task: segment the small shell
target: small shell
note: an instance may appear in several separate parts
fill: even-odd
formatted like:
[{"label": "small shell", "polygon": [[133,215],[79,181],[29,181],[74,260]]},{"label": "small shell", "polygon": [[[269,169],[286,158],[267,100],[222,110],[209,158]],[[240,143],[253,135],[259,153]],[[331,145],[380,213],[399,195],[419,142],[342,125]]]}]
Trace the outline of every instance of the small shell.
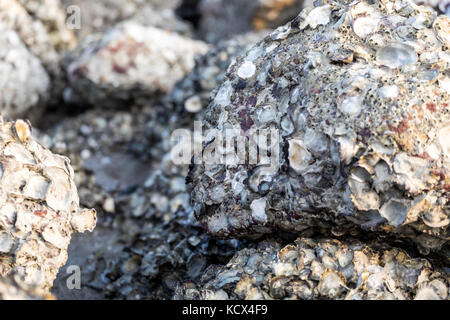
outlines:
[{"label": "small shell", "polygon": [[323,5],[325,6],[321,6],[317,7],[310,11],[306,18],[301,24],[300,29],[304,29],[309,26],[313,29],[317,28],[317,26],[321,25],[325,25],[329,23],[330,21],[331,10],[331,6],[329,5]]},{"label": "small shell", "polygon": [[313,159],[311,153],[304,146],[302,140],[297,139],[289,140],[289,161],[290,165],[297,173],[301,173],[307,169]]},{"label": "small shell", "polygon": [[23,120],[19,119],[14,124],[14,128],[16,133],[18,137],[21,142],[25,142],[29,140],[31,136],[31,125],[27,122]]},{"label": "small shell", "polygon": [[378,28],[380,20],[381,19],[370,16],[366,17],[361,17],[356,19],[353,24],[353,31],[360,37],[364,39],[371,34],[375,33],[378,29]]},{"label": "small shell", "polygon": [[438,39],[445,45],[448,47],[450,46],[450,18],[446,16],[441,15],[435,19],[433,26],[433,29],[436,31]]},{"label": "small shell", "polygon": [[251,62],[249,61],[245,61],[239,68],[237,72],[238,76],[244,79],[246,79],[250,78],[255,74],[256,70],[256,69],[255,65]]},{"label": "small shell", "polygon": [[400,43],[392,43],[378,50],[376,55],[376,59],[379,64],[392,68],[392,69],[399,68],[409,65],[417,61],[417,55],[414,50],[414,48],[406,44]]},{"label": "small shell", "polygon": [[259,198],[261,199],[253,200],[252,202],[250,206],[250,207],[252,211],[252,217],[256,220],[263,223],[267,221],[267,216],[265,212],[266,208],[266,199],[264,198]]},{"label": "small shell", "polygon": [[200,112],[203,108],[201,101],[201,99],[197,96],[192,96],[185,101],[185,105],[184,106],[186,111],[193,113],[195,113]]}]

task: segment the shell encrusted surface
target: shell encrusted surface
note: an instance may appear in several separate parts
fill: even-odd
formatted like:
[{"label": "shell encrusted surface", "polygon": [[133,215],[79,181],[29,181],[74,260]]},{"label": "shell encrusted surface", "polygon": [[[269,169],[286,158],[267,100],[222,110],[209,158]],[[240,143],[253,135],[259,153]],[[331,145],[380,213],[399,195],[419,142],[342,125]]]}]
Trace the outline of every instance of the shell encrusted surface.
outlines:
[{"label": "shell encrusted surface", "polygon": [[348,239],[344,240],[300,238],[285,247],[275,241],[261,241],[256,248],[246,248],[237,252],[227,264],[222,266],[210,265],[205,271],[196,285],[191,282],[177,288],[175,299],[241,299],[252,300],[273,299],[306,300],[319,299],[348,300],[445,300],[449,298],[448,293],[449,276],[443,269],[435,266],[425,258],[412,258],[402,249],[374,243],[365,243]]},{"label": "shell encrusted surface", "polygon": [[[394,236],[414,239],[424,251],[440,248],[448,240],[450,181],[450,115],[449,111],[450,75],[450,19],[429,8],[418,6],[409,1],[383,1],[320,1],[321,5],[303,10],[297,18],[276,30],[229,66],[226,77],[206,111],[203,128],[222,133],[231,128],[237,130],[250,143],[256,130],[272,129],[279,133],[280,141],[277,171],[267,170],[267,166],[246,161],[231,164],[217,163],[194,163],[187,179],[192,191],[192,202],[198,218],[211,234],[221,237],[247,236],[281,230],[299,232],[310,227],[328,228],[345,232],[358,226],[366,230],[387,232]],[[203,153],[214,147],[219,156],[231,151],[214,145],[215,139],[204,141]]]},{"label": "shell encrusted surface", "polygon": [[0,124],[0,275],[5,276],[13,272],[18,278],[23,279],[24,285],[31,285],[47,290],[51,287],[60,267],[64,265],[67,259],[67,249],[73,232],[93,231],[96,221],[96,215],[94,210],[83,210],[79,208],[79,200],[76,187],[73,180],[73,170],[70,165],[68,158],[54,154],[37,143],[31,136],[31,127],[28,122],[20,120]]}]

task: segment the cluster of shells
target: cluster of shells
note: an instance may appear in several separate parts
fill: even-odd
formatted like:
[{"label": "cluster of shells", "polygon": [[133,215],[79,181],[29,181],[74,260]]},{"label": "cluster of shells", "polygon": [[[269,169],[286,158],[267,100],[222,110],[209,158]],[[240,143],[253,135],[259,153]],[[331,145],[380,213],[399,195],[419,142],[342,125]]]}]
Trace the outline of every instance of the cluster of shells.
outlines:
[{"label": "cluster of shells", "polygon": [[93,231],[96,220],[95,210],[83,210],[79,208],[79,200],[76,187],[73,180],[73,171],[66,157],[55,155],[35,141],[31,136],[31,128],[29,124],[22,120],[0,124],[0,158],[1,168],[0,195],[0,275],[5,276],[13,272],[21,278],[24,284],[35,286],[44,290],[50,289],[60,267],[64,265],[67,259],[67,249],[73,232]]},{"label": "cluster of shells", "polygon": [[448,298],[449,275],[436,269],[425,259],[411,258],[404,250],[374,243],[369,245],[355,240],[342,241],[326,239],[299,238],[293,243],[283,247],[276,241],[263,241],[255,248],[248,248],[241,250],[224,266],[210,265],[202,275],[200,288],[190,281],[178,288],[175,299],[248,299],[253,300],[276,299],[335,299],[358,300],[366,299],[375,300],[394,300],[417,299],[444,300]]},{"label": "cluster of shells", "polygon": [[[314,226],[343,233],[355,228],[390,234],[397,238],[413,239],[423,252],[440,249],[449,240],[449,165],[450,161],[449,66],[449,18],[425,7],[417,6],[408,1],[321,1],[320,5],[305,10],[290,23],[277,29],[229,67],[226,78],[205,113],[204,127],[222,132],[232,127],[251,140],[254,130],[273,129],[279,131],[281,145],[279,149],[277,170],[270,170],[267,165],[240,164],[236,165],[214,164],[195,164],[190,173],[193,205],[197,216],[208,231],[220,237],[250,236],[280,230],[297,232]],[[213,141],[205,141],[208,148],[223,152]]]}]

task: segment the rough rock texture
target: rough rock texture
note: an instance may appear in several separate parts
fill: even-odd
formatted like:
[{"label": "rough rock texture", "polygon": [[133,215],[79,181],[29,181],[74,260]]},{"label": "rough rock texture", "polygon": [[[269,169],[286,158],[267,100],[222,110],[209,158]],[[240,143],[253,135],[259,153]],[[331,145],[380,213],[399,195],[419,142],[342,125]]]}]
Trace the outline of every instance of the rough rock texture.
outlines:
[{"label": "rough rock texture", "polygon": [[194,59],[196,55],[205,53],[209,48],[203,42],[192,40],[171,32],[151,27],[147,27],[130,20],[120,24],[105,34],[100,41],[93,43],[89,42],[79,56],[75,57],[68,65],[68,76],[72,90],[65,93],[67,100],[85,99],[93,105],[100,104],[107,107],[112,107],[130,100],[148,99],[153,95],[159,93],[168,93],[176,83],[189,71],[194,67]]},{"label": "rough rock texture", "polygon": [[233,39],[220,42],[205,54],[196,58],[195,67],[181,80],[176,85],[171,93],[170,101],[175,105],[178,110],[183,110],[193,113],[198,113],[208,106],[210,95],[218,85],[222,83],[228,66],[233,62],[235,58],[243,53],[252,46],[263,38],[270,31],[262,31],[257,33],[253,32],[234,37]]},{"label": "rough rock texture", "polygon": [[64,7],[68,10],[79,10],[81,13],[81,28],[76,31],[78,38],[83,39],[97,33],[103,33],[118,23],[128,19],[137,20],[141,23],[146,23],[149,25],[171,31],[175,31],[185,34],[190,34],[190,27],[175,17],[174,11],[180,0],[99,0],[95,1],[87,0],[62,0]]},{"label": "rough rock texture", "polygon": [[25,8],[16,0],[0,0],[0,22],[2,23],[8,28],[17,32],[23,42],[27,47],[29,51],[41,60],[42,64],[46,67],[49,72],[57,73],[59,65],[59,57],[43,23],[39,20],[29,15]]},{"label": "rough rock texture", "polygon": [[45,69],[38,58],[28,51],[27,47],[24,45],[19,36],[15,31],[7,28],[0,22],[0,103],[2,115],[10,117],[21,116],[33,109],[39,109],[48,99],[48,92],[50,85],[50,79]]},{"label": "rough rock texture", "polygon": [[199,25],[199,33],[200,37],[208,42],[216,43],[225,39],[228,39],[237,34],[245,33],[252,30],[259,31],[265,29],[273,29],[295,17],[300,12],[303,0],[204,0],[200,2],[199,7],[201,18]]},{"label": "rough rock texture", "polygon": [[[203,155],[217,151],[210,164],[196,162],[189,175],[192,201],[197,217],[211,234],[221,237],[246,236],[280,230],[299,232],[309,227],[331,228],[338,232],[345,232],[358,226],[364,229],[389,233],[398,237],[407,237],[418,243],[424,253],[439,248],[448,241],[450,176],[448,170],[450,162],[449,68],[450,20],[444,15],[437,17],[433,10],[417,6],[407,1],[386,1],[372,5],[364,0],[352,5],[348,2],[325,1],[314,9],[306,9],[290,23],[279,28],[230,66],[227,76],[205,114],[204,129],[216,129],[216,135],[204,142]],[[219,156],[235,152],[234,146],[218,148],[218,133],[224,134],[228,128],[233,128],[254,145],[255,129],[272,129],[279,133],[280,149],[273,148],[271,154],[276,161],[271,168],[258,161],[250,151],[249,158],[241,158],[232,165],[224,165]],[[259,150],[267,150],[267,143],[259,142]]]},{"label": "rough rock texture", "polygon": [[411,299],[426,300],[448,300],[450,274],[422,258],[411,258],[404,250],[374,243],[370,245],[353,240],[340,241],[327,239],[323,240],[315,240],[308,238],[299,238],[295,242],[284,247],[274,241],[263,241],[254,248],[247,248],[240,251],[224,266],[210,265],[203,273],[199,285],[189,282],[178,288],[173,299],[296,299],[309,300],[313,299],[384,300],[407,300]]},{"label": "rough rock texture", "polygon": [[67,158],[52,153],[36,142],[31,135],[31,127],[28,122],[18,120],[14,122],[1,123],[0,128],[0,156],[1,170],[0,193],[0,273],[2,277],[12,272],[16,273],[25,283],[47,290],[51,287],[60,267],[65,264],[67,257],[67,249],[72,233],[77,232],[92,231],[95,225],[96,218],[94,210],[80,210],[77,191],[73,179],[74,174]]}]

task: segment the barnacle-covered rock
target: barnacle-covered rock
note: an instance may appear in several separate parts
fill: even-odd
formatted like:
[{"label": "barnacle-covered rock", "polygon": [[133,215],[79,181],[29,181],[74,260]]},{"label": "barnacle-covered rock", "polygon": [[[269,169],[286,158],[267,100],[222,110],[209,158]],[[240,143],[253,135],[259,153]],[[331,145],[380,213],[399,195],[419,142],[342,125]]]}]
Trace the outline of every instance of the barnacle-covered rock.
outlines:
[{"label": "barnacle-covered rock", "polygon": [[280,25],[285,23],[296,16],[300,12],[303,0],[202,0],[199,5],[199,9],[201,17],[199,28],[200,36],[208,42],[216,43],[229,38],[237,34],[246,33],[252,30],[259,31],[266,29],[272,29]]},{"label": "barnacle-covered rock", "polygon": [[51,287],[60,267],[65,264],[67,257],[67,249],[73,232],[92,231],[95,225],[96,218],[94,210],[83,210],[79,208],[79,199],[73,179],[73,171],[67,158],[52,153],[36,142],[31,135],[31,127],[28,122],[18,120],[14,122],[1,123],[0,128],[0,157],[1,169],[0,192],[0,275],[5,276],[13,272],[23,279],[24,284],[32,285],[47,290]]},{"label": "barnacle-covered rock", "polygon": [[314,240],[310,238],[299,238],[295,242],[283,247],[276,241],[263,241],[254,248],[247,248],[240,251],[225,265],[211,265],[204,271],[199,283],[187,282],[178,288],[174,299],[243,299],[292,299],[311,300],[315,299],[380,300],[410,300],[414,299],[425,300],[449,300],[450,275],[441,268],[435,266],[428,260],[421,258],[411,258],[404,250],[379,244],[368,244],[353,240],[340,241],[331,239]]},{"label": "barnacle-covered rock", "polygon": [[[386,1],[381,2],[323,1],[318,7],[306,9],[290,23],[279,28],[240,58],[228,69],[227,76],[205,113],[204,130],[216,130],[204,143],[203,157],[196,156],[189,177],[193,206],[200,221],[211,234],[221,237],[246,236],[280,230],[298,232],[309,227],[326,227],[343,232],[353,229],[355,224],[366,230],[387,232],[399,237],[408,237],[419,243],[423,252],[440,247],[449,240],[450,207],[449,96],[449,18],[425,7],[419,7],[408,1]],[[224,157],[237,149],[218,145],[229,129],[233,129],[253,148],[245,149],[237,162],[225,165]],[[255,133],[264,133],[263,129],[274,132],[269,146],[267,139],[257,141]],[[254,151],[259,149],[259,155],[272,162],[259,161]],[[217,197],[217,190],[222,190],[222,198]],[[208,160],[207,154],[216,156]]]},{"label": "barnacle-covered rock", "polygon": [[208,49],[207,45],[200,41],[195,41],[172,32],[142,25],[130,20],[120,24],[105,34],[102,39],[93,44],[89,42],[85,49],[69,63],[67,70],[72,92],[65,97],[70,101],[78,98],[85,99],[92,104],[96,105],[100,104],[107,107],[111,107],[129,100],[147,99],[158,93],[168,93],[183,76],[194,67],[194,59],[196,55],[205,53]]},{"label": "barnacle-covered rock", "polygon": [[6,27],[0,23],[0,112],[5,116],[12,117],[21,116],[33,109],[39,109],[48,99],[48,92],[50,85],[50,79],[45,69],[38,58],[29,51],[15,31]]},{"label": "barnacle-covered rock", "polygon": [[208,104],[210,95],[213,91],[224,79],[226,70],[236,57],[240,55],[265,36],[269,31],[262,31],[257,33],[251,32],[244,35],[237,36],[230,40],[220,42],[205,54],[196,58],[195,68],[180,81],[176,85],[171,93],[171,101],[178,109],[193,113],[197,113],[203,110]]}]

